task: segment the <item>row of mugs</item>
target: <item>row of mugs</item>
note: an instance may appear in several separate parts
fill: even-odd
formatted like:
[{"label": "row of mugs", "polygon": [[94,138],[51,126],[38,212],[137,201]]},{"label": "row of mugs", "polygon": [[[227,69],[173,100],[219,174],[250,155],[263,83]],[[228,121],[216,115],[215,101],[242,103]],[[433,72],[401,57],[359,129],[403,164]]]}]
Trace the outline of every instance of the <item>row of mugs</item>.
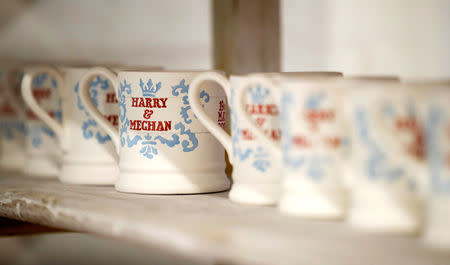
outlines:
[{"label": "row of mugs", "polygon": [[[350,223],[365,230],[416,233],[422,225],[422,207],[425,202],[440,215],[427,220],[441,220],[434,227],[450,224],[450,215],[444,206],[450,202],[449,145],[449,83],[404,83],[393,77],[344,77],[338,72],[309,72],[233,75],[228,78],[221,72],[177,72],[96,67],[48,67],[32,65],[24,68],[23,79],[0,76],[1,80],[15,80],[15,85],[10,81],[2,81],[2,131],[18,129],[26,134],[26,159],[19,157],[20,145],[12,141],[2,140],[1,166],[17,165],[26,161],[25,173],[35,176],[58,176],[64,183],[85,184],[114,184],[118,191],[157,194],[177,194],[221,191],[229,188],[230,184],[225,172],[224,147],[234,167],[230,199],[237,202],[265,205],[278,204],[280,211],[290,214],[315,218],[338,219],[348,216]],[[19,81],[28,110],[23,107],[17,89]],[[450,238],[440,232],[429,232],[436,238]],[[26,127],[10,120],[26,118]],[[226,131],[228,118],[231,122],[231,136]],[[19,116],[5,115],[13,109]],[[18,67],[4,67],[17,71]],[[425,142],[428,153],[425,157]]]}]

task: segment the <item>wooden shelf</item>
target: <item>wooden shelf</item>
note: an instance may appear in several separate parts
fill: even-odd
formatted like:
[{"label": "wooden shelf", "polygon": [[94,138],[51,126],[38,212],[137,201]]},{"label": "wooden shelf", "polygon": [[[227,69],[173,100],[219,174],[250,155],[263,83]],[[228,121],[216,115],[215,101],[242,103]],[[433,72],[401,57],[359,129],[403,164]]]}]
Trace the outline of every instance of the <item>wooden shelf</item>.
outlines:
[{"label": "wooden shelf", "polygon": [[368,235],[356,232],[342,223],[312,221],[283,216],[275,208],[250,206],[235,204],[227,199],[227,193],[179,196],[165,196],[126,194],[117,192],[111,187],[101,187],[65,185],[55,180],[28,179],[17,176],[3,175],[0,179],[0,216],[48,226],[61,229],[86,232],[140,244],[146,247],[160,249],[192,260],[202,264],[305,264],[309,265],[320,264],[450,264],[450,254],[426,248],[419,238]]}]

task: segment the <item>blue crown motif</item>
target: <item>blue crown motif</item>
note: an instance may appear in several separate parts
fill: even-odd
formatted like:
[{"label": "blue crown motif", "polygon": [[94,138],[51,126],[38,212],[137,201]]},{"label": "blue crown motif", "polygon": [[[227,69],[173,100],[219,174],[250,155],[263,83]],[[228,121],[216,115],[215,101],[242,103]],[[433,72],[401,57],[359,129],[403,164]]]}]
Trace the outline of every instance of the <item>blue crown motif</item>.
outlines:
[{"label": "blue crown motif", "polygon": [[310,96],[306,99],[305,106],[306,108],[310,110],[313,109],[318,109],[321,105],[324,100],[325,100],[326,96],[323,92],[319,92],[318,94],[314,94]]},{"label": "blue crown motif", "polygon": [[140,86],[142,91],[143,97],[155,97],[155,95],[161,88],[161,82],[156,83],[156,85],[155,86],[150,78],[146,84],[145,85],[141,78],[140,80]]},{"label": "blue crown motif", "polygon": [[268,89],[263,88],[259,85],[255,86],[257,87],[252,87],[250,90],[251,97],[252,103],[256,104],[260,104],[264,103],[265,99],[269,96],[270,93]]}]

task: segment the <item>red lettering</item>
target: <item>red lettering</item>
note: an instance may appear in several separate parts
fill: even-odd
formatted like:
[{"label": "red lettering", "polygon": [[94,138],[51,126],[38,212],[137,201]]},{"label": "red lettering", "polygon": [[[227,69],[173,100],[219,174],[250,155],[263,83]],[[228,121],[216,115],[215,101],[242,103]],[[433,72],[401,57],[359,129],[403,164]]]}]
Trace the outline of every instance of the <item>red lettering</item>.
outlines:
[{"label": "red lettering", "polygon": [[408,117],[406,118],[398,118],[395,123],[396,128],[401,131],[405,131],[413,135],[413,141],[407,146],[406,151],[412,156],[419,160],[425,160],[425,139],[423,127],[419,123],[414,117]]},{"label": "red lettering", "polygon": [[118,126],[118,115],[106,115],[105,117],[112,125],[117,126]]},{"label": "red lettering", "polygon": [[308,140],[307,141],[306,137],[302,136],[294,136],[293,139],[293,143],[295,146],[305,148],[310,146],[310,144]]},{"label": "red lettering", "polygon": [[171,130],[171,121],[164,121],[165,127],[165,131]]},{"label": "red lettering", "polygon": [[218,121],[221,122],[225,121],[226,116],[225,118],[225,112],[221,111],[219,111],[218,114]]},{"label": "red lettering", "polygon": [[[118,103],[117,99],[115,95],[115,93],[107,93],[106,96],[106,102],[109,103]],[[133,104],[132,105],[133,107]]]},{"label": "red lettering", "polygon": [[224,101],[222,99],[219,103],[219,111],[224,111],[225,107]]},{"label": "red lettering", "polygon": [[4,103],[0,108],[0,112],[5,116],[9,116],[9,117],[17,115],[15,111],[9,103]]},{"label": "red lettering", "polygon": [[253,138],[253,137],[247,129],[243,129],[241,130],[242,132],[242,136],[244,140],[252,140]]},{"label": "red lettering", "polygon": [[171,125],[172,121],[157,121],[137,120],[130,120],[130,130],[134,130],[155,131],[168,131],[172,129]]},{"label": "red lettering", "polygon": [[42,89],[34,89],[32,93],[34,97],[39,104],[42,99],[46,99],[50,98],[51,94],[51,89],[48,88],[44,89],[40,88]]},{"label": "red lettering", "polygon": [[150,119],[151,115],[152,117],[153,111],[154,110],[149,110],[147,109],[144,111],[143,118],[148,119]]},{"label": "red lettering", "polygon": [[133,97],[132,100],[132,107],[136,107],[155,108],[167,108],[167,102],[168,98],[152,98],[148,97],[144,98],[139,98]]},{"label": "red lettering", "polygon": [[145,101],[146,105],[144,105],[148,108],[152,108],[152,102],[153,98],[145,98]]},{"label": "red lettering", "polygon": [[26,113],[27,118],[31,120],[37,120],[37,116],[30,110],[27,110]]},{"label": "red lettering", "polygon": [[138,108],[139,107],[146,107],[145,103],[144,100],[145,102],[144,98],[139,98]]},{"label": "red lettering", "polygon": [[312,130],[317,130],[318,128],[319,123],[324,122],[330,122],[334,121],[335,117],[335,113],[334,110],[310,110],[306,112],[305,117],[306,115],[306,120],[309,121]]},{"label": "red lettering", "polygon": [[139,98],[134,98],[133,96],[132,101],[132,107],[137,107],[138,99]]},{"label": "red lettering", "polygon": [[245,107],[248,113],[253,114],[266,115],[275,116],[279,114],[277,106],[274,104],[247,104]]},{"label": "red lettering", "polygon": [[262,117],[259,117],[255,119],[255,122],[258,127],[263,127],[261,126],[265,123],[266,119]]},{"label": "red lettering", "polygon": [[341,139],[338,137],[326,137],[324,140],[325,143],[331,147],[335,149],[337,149],[341,144]]},{"label": "red lettering", "polygon": [[169,98],[160,98],[160,99],[162,103],[161,109],[162,108],[166,108],[167,107],[166,103],[168,99]]},{"label": "red lettering", "polygon": [[128,127],[132,130],[134,130],[135,126],[135,120],[131,120],[129,121],[130,123],[130,127]]}]

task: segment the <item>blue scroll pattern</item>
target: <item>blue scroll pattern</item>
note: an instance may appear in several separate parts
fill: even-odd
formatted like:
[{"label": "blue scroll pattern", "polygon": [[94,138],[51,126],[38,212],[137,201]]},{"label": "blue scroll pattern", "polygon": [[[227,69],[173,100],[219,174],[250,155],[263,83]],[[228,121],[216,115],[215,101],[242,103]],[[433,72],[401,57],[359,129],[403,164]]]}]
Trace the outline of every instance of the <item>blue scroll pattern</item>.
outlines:
[{"label": "blue scroll pattern", "polygon": [[[416,181],[408,177],[407,173],[404,168],[398,165],[392,165],[383,145],[378,141],[377,141],[372,129],[370,126],[368,110],[362,107],[356,107],[353,114],[353,119],[357,132],[358,142],[367,149],[368,155],[364,160],[364,164],[363,167],[365,176],[371,181],[375,182],[383,180],[392,183],[402,180],[406,180],[407,188],[411,191],[416,191]],[[392,108],[388,105],[386,105],[383,110],[384,114],[393,115],[395,114]]]}]

